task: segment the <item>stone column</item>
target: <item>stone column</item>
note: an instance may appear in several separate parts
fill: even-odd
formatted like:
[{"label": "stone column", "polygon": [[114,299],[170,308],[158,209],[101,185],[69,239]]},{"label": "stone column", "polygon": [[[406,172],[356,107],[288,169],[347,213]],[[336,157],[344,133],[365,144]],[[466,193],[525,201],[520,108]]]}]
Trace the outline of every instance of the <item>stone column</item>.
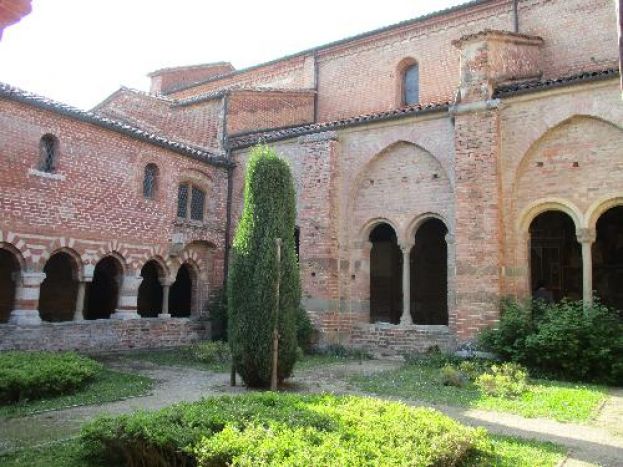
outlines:
[{"label": "stone column", "polygon": [[403,256],[402,290],[403,292],[403,312],[401,317],[400,324],[404,326],[412,325],[413,323],[412,317],[410,311],[410,301],[411,303],[410,286],[411,282],[410,275],[410,255],[413,244],[400,245]]},{"label": "stone column", "polygon": [[159,279],[163,289],[162,311],[157,317],[165,319],[171,318],[169,311],[169,298],[170,288],[174,281],[174,279],[168,278]]},{"label": "stone column", "polygon": [[47,274],[40,272],[23,272],[20,275],[16,289],[15,308],[11,313],[9,320],[9,324],[22,326],[27,325],[39,325],[42,321],[39,314],[38,308],[40,292],[40,287]]},{"label": "stone column", "polygon": [[137,311],[138,293],[139,287],[143,279],[141,276],[131,275],[127,275],[125,276],[121,276],[121,284],[117,308],[111,316],[111,319],[124,320],[139,319],[140,317]]},{"label": "stone column", "polygon": [[582,252],[583,278],[583,300],[585,305],[589,305],[592,304],[593,298],[592,272],[592,246],[596,239],[596,231],[593,229],[579,229],[576,231],[577,241],[581,244]]},{"label": "stone column", "polygon": [[85,294],[87,282],[91,282],[92,278],[89,280],[78,281],[78,287],[74,314],[73,321],[84,321],[84,310]]}]

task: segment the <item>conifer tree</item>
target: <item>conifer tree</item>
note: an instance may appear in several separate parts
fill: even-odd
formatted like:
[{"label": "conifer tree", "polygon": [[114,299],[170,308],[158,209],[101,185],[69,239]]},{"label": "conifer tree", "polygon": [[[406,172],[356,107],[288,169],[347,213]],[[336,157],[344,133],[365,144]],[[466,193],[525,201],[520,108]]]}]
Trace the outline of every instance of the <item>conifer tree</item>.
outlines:
[{"label": "conifer tree", "polygon": [[249,387],[267,387],[270,383],[272,367],[273,329],[275,323],[277,266],[276,239],[282,238],[278,319],[279,340],[278,365],[278,378],[280,382],[290,376],[296,360],[296,315],[300,300],[300,283],[298,263],[295,251],[294,236],[296,209],[293,179],[288,164],[277,156],[273,149],[263,145],[253,148],[247,167],[244,190],[244,205],[242,215],[233,241],[232,260],[228,281],[229,336],[235,370]]}]

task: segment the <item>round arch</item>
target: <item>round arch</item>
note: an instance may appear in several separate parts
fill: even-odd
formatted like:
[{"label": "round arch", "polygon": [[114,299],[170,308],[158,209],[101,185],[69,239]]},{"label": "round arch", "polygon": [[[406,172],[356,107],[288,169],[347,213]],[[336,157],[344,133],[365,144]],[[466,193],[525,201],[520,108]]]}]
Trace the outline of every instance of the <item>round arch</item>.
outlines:
[{"label": "round arch", "polygon": [[378,217],[368,220],[360,229],[356,241],[364,245],[369,241],[370,236],[374,229],[383,224],[389,225],[394,231],[396,235],[398,244],[402,244],[402,239],[400,236],[400,230],[397,224],[393,221],[387,218]]},{"label": "round arch", "polygon": [[59,249],[52,253],[48,258],[42,270],[46,276],[40,287],[39,308],[40,315],[42,320],[50,322],[71,321],[74,315],[78,290],[78,282],[80,275],[80,264],[70,249]]},{"label": "round arch", "polygon": [[8,322],[11,313],[15,307],[16,289],[19,282],[19,273],[24,270],[24,260],[19,250],[9,243],[0,242],[0,323],[4,323]]},{"label": "round arch", "polygon": [[585,217],[586,219],[586,228],[592,229],[596,229],[597,223],[600,217],[609,210],[616,207],[623,206],[623,193],[605,197],[604,197],[594,202],[588,209]]},{"label": "round arch", "polygon": [[532,223],[537,216],[549,211],[558,211],[567,214],[572,220],[575,226],[576,230],[582,228],[584,224],[583,216],[580,210],[572,203],[566,200],[558,198],[549,198],[535,201],[522,211],[518,218],[517,227],[519,232],[523,234],[528,234]]},{"label": "round arch", "polygon": [[88,285],[86,293],[84,316],[86,320],[103,319],[108,319],[115,311],[118,301],[126,266],[120,258],[120,255],[110,254],[99,259],[94,269],[93,280]]},{"label": "round arch", "polygon": [[447,231],[450,235],[452,232],[449,226],[447,219],[442,215],[437,213],[432,212],[428,212],[419,215],[414,218],[407,226],[404,233],[404,238],[412,241],[420,227],[425,223],[431,219],[435,219],[443,223]]}]

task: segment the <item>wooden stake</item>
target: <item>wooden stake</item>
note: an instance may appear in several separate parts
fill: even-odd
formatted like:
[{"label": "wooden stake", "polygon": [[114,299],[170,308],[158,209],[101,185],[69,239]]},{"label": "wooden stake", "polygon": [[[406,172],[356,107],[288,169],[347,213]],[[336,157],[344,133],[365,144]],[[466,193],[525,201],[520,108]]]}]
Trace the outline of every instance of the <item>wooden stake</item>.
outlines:
[{"label": "wooden stake", "polygon": [[276,290],[276,305],[274,315],[273,344],[273,357],[272,366],[271,385],[270,387],[271,391],[276,391],[278,386],[278,352],[279,338],[278,325],[279,313],[280,291],[280,271],[282,239],[280,238],[275,238],[276,246],[277,271]]}]

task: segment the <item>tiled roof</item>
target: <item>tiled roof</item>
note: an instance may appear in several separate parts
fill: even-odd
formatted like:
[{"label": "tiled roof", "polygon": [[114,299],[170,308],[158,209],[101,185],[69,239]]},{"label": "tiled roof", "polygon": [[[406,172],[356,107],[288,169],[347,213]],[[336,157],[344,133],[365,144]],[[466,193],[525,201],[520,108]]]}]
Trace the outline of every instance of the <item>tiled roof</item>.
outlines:
[{"label": "tiled roof", "polygon": [[4,83],[0,83],[0,97],[16,101],[61,114],[68,117],[105,128],[153,145],[158,146],[207,163],[219,166],[227,167],[232,164],[225,157],[214,154],[200,148],[190,146],[144,130],[131,125],[90,112],[82,110],[17,88]]},{"label": "tiled roof", "polygon": [[242,133],[235,135],[230,135],[228,145],[230,149],[239,149],[251,146],[260,142],[271,142],[316,133],[355,126],[364,124],[398,119],[406,117],[448,110],[450,106],[449,102],[431,104],[408,106],[393,110],[362,115],[324,123],[314,123],[300,126],[276,129],[259,132]]},{"label": "tiled roof", "polygon": [[493,97],[507,97],[546,90],[553,88],[567,86],[586,82],[606,80],[619,76],[619,70],[615,67],[602,70],[579,73],[574,75],[554,79],[536,80],[526,82],[507,85],[497,87]]}]

